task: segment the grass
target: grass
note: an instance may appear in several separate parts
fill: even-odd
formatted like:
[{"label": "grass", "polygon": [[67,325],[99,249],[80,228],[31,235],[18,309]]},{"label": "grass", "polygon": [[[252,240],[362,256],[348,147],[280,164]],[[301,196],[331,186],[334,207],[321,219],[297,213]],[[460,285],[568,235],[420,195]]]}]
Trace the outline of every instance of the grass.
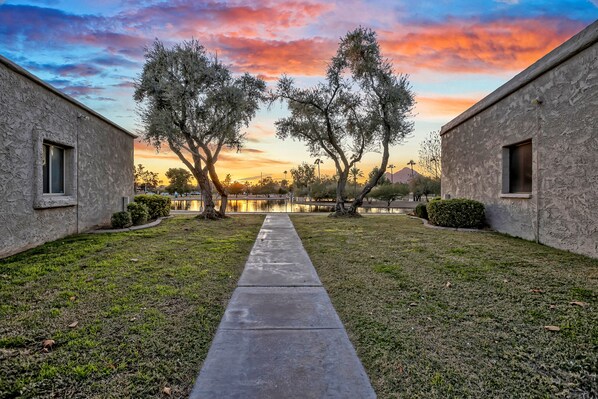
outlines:
[{"label": "grass", "polygon": [[[171,397],[186,397],[189,393],[261,224],[264,216],[248,215],[215,222],[179,217],[163,221],[159,227],[127,233],[71,236],[0,261],[0,398],[24,397],[89,398],[162,397],[163,387],[171,387]],[[56,344],[47,352],[43,352],[42,341],[53,339]],[[76,328],[68,326],[77,321]]]},{"label": "grass", "polygon": [[[494,233],[486,234],[436,230],[423,227],[420,221],[401,216],[372,216],[355,219],[334,219],[318,216],[295,215],[292,220],[340,316],[380,398],[433,398],[496,397],[539,398],[598,397],[598,261],[522,240]],[[549,325],[561,327],[559,332],[544,330]],[[585,307],[572,305],[572,300],[588,303]]]}]

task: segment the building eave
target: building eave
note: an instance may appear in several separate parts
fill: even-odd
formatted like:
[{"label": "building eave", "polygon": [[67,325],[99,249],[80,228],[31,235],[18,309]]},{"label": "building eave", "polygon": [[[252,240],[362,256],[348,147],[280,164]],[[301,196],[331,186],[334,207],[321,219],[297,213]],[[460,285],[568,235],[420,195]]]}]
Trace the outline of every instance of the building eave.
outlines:
[{"label": "building eave", "polygon": [[577,34],[521,72],[487,96],[472,106],[454,119],[442,126],[440,133],[441,136],[447,133],[477,115],[536,79],[540,76],[549,71],[598,42],[598,20],[597,20]]},{"label": "building eave", "polygon": [[139,137],[107,118],[66,94],[39,78],[7,58],[1,55],[0,56],[0,63],[16,73],[26,78],[56,95],[60,97],[95,117],[107,123],[118,130],[133,138]]}]

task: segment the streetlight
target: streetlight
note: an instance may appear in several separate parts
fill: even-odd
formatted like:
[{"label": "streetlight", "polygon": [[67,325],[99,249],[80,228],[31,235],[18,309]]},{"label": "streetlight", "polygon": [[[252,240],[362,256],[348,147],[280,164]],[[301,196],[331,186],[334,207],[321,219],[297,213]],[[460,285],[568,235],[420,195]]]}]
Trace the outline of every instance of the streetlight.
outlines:
[{"label": "streetlight", "polygon": [[413,167],[416,163],[412,160],[411,160],[406,164],[411,166],[411,177],[414,178],[414,172]]},{"label": "streetlight", "polygon": [[391,172],[391,184],[393,184],[393,169],[396,167],[394,166],[396,165],[392,164],[388,166],[390,168]]},{"label": "streetlight", "polygon": [[322,160],[318,158],[318,159],[314,160],[316,161],[313,163],[318,165],[318,179],[321,180],[320,169],[320,164],[324,163],[323,162]]}]

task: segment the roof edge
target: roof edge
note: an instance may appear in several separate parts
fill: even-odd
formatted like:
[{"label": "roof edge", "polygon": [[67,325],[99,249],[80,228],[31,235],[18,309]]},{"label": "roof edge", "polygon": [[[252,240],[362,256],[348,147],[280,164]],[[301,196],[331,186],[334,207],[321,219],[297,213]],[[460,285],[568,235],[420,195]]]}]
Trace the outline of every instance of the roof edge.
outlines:
[{"label": "roof edge", "polygon": [[134,134],[85,105],[54,87],[31,73],[22,67],[0,54],[0,64],[4,65],[9,69],[13,71],[55,94],[67,101],[107,123],[122,132],[134,138],[139,137]]},{"label": "roof edge", "polygon": [[549,71],[598,42],[598,20],[597,20],[528,67],[507,82],[475,104],[458,116],[443,126],[440,131],[441,136],[465,122],[531,82],[543,74]]}]

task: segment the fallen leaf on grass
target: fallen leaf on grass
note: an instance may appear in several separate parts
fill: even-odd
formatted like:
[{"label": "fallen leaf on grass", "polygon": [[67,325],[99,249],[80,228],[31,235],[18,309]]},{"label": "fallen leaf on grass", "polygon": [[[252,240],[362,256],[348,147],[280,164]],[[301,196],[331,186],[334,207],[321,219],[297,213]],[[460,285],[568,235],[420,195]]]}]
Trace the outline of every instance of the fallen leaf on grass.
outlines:
[{"label": "fallen leaf on grass", "polygon": [[505,280],[504,278],[503,283],[508,283],[509,282],[506,278]]},{"label": "fallen leaf on grass", "polygon": [[569,303],[571,304],[569,305],[575,305],[580,307],[584,307],[588,306],[588,303],[580,301],[573,301]]},{"label": "fallen leaf on grass", "polygon": [[539,289],[531,289],[530,292],[535,293],[543,293],[546,291]]},{"label": "fallen leaf on grass", "polygon": [[555,309],[558,307],[556,305],[552,304],[548,307],[551,309]]},{"label": "fallen leaf on grass", "polygon": [[78,323],[78,321],[75,321],[68,325],[69,328],[73,328],[77,327]]},{"label": "fallen leaf on grass", "polygon": [[552,326],[548,325],[550,326],[544,326],[545,329],[549,331],[560,331],[560,327],[556,326]]},{"label": "fallen leaf on grass", "polygon": [[43,349],[49,349],[53,347],[54,344],[55,346],[55,341],[51,339],[47,339],[42,342]]},{"label": "fallen leaf on grass", "polygon": [[413,302],[408,305],[410,306],[417,306],[417,303]]},{"label": "fallen leaf on grass", "polygon": [[164,387],[162,391],[164,394],[170,396],[171,394],[171,388],[169,387]]},{"label": "fallen leaf on grass", "polygon": [[445,285],[446,288],[451,288],[452,285],[450,281],[448,281]]},{"label": "fallen leaf on grass", "polygon": [[68,299],[73,302],[77,299],[77,296],[72,296]]},{"label": "fallen leaf on grass", "polygon": [[132,262],[138,262],[138,259],[137,258],[133,258],[129,260]]}]

